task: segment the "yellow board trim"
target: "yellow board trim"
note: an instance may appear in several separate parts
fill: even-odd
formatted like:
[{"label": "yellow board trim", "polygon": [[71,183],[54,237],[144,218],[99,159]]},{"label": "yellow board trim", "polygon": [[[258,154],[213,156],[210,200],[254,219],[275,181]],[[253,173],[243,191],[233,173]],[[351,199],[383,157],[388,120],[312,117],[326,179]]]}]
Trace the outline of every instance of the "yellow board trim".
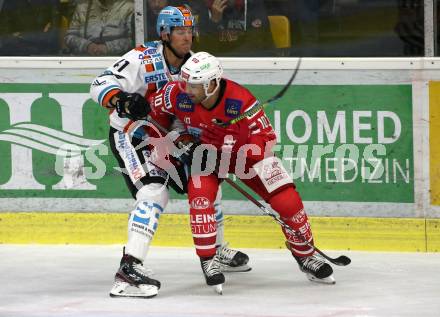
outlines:
[{"label": "yellow board trim", "polygon": [[429,106],[430,118],[429,122],[430,144],[430,183],[431,189],[430,193],[432,205],[440,205],[440,148],[438,145],[438,141],[440,137],[440,82],[436,81],[429,81]]},{"label": "yellow board trim", "polygon": [[427,251],[430,252],[440,252],[440,219],[427,219],[426,223],[427,241]]},{"label": "yellow board trim", "polygon": [[[320,248],[328,250],[339,250],[436,252],[440,252],[440,219],[388,218],[359,218],[327,217],[311,217],[311,223],[316,243]],[[11,244],[122,244],[126,242],[128,214],[110,213],[49,213],[43,212],[21,213],[0,213],[0,243]],[[235,216],[225,216],[225,238],[233,246],[237,248],[284,248],[284,239],[278,225],[270,218],[266,216]],[[193,245],[189,225],[189,216],[177,214],[163,214],[160,218],[160,225],[154,240],[153,244],[157,246],[182,246],[189,247]]]}]

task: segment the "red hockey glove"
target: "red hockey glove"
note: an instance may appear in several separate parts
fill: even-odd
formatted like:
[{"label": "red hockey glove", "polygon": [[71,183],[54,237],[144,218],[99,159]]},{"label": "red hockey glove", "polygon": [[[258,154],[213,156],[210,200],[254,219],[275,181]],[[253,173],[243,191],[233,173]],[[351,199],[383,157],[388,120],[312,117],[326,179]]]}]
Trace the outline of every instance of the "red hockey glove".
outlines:
[{"label": "red hockey glove", "polygon": [[174,144],[176,145],[179,150],[174,153],[173,156],[179,159],[182,163],[190,165],[192,161],[192,157],[195,149],[200,144],[191,134],[187,133],[182,133],[174,140]]}]

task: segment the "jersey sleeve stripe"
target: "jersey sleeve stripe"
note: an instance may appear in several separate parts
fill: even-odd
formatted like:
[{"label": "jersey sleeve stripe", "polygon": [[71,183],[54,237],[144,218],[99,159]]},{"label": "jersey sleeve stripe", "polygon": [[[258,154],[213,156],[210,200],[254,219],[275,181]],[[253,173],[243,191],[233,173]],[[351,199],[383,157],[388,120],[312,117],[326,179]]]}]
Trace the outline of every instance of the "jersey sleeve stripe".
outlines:
[{"label": "jersey sleeve stripe", "polygon": [[113,90],[112,90],[108,93],[105,96],[102,102],[102,105],[103,107],[111,109],[113,107],[108,106],[109,103],[112,97],[117,94],[120,90],[119,89],[115,89]]},{"label": "jersey sleeve stripe", "polygon": [[250,110],[253,110],[250,114],[245,117],[248,119],[248,120],[253,118],[254,117],[263,110],[262,108],[258,109],[257,107],[261,106],[260,105],[259,101],[257,99],[251,106],[244,110],[244,112],[246,112]]},{"label": "jersey sleeve stripe", "polygon": [[247,108],[246,109],[245,108],[243,112],[246,112],[253,108],[259,104],[258,100],[257,99],[254,103]]},{"label": "jersey sleeve stripe", "polygon": [[120,87],[116,85],[111,85],[105,88],[105,89],[101,91],[98,97],[98,102],[99,100],[100,105],[104,106],[107,105],[103,103],[103,102],[105,98],[106,94],[113,90],[120,90]]}]

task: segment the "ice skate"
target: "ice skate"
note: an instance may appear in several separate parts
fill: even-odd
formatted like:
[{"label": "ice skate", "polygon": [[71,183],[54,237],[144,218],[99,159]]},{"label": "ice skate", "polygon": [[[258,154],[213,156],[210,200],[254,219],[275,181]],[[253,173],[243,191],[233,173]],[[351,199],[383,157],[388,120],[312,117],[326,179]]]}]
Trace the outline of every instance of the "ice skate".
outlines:
[{"label": "ice skate", "polygon": [[294,255],[294,257],[298,263],[301,271],[305,273],[307,277],[310,281],[319,283],[328,284],[335,284],[336,282],[333,276],[333,270],[331,266],[327,263],[319,255],[313,254],[314,255],[303,257],[299,257]]},{"label": "ice skate", "polygon": [[322,258],[316,254],[316,253],[310,256],[302,257],[296,256],[293,252],[291,244],[286,240],[285,244],[287,248],[291,251],[292,255],[298,263],[300,270],[305,273],[307,277],[310,281],[319,283],[328,284],[335,284],[336,282],[333,276],[333,270],[331,266]]},{"label": "ice skate", "polygon": [[160,287],[160,282],[148,276],[150,272],[142,266],[141,261],[125,253],[121,260],[120,267],[115,276],[115,281],[110,293],[110,297],[131,297],[150,298],[156,296]]},{"label": "ice skate", "polygon": [[225,278],[220,269],[220,265],[218,261],[218,257],[217,255],[210,259],[203,258],[200,259],[201,263],[202,270],[207,284],[208,285],[213,287],[216,293],[222,295],[222,286],[225,281]]},{"label": "ice skate", "polygon": [[246,254],[240,251],[228,248],[228,243],[218,247],[216,252],[220,266],[220,270],[223,272],[246,272],[252,270],[247,264],[250,258]]}]

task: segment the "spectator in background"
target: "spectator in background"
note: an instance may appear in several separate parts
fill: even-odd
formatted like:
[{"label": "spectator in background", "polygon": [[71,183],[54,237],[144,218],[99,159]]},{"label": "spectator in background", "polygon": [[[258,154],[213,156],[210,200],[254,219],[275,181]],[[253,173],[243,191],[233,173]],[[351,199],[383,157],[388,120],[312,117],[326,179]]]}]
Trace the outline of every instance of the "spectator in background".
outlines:
[{"label": "spectator in background", "polygon": [[220,56],[270,56],[274,54],[274,46],[267,15],[263,0],[207,0],[204,9],[199,9],[199,21],[200,41],[199,46],[205,50]]},{"label": "spectator in background", "polygon": [[111,55],[120,55],[131,49],[134,45],[134,4],[133,0],[79,0],[76,7],[68,30],[65,37],[65,44],[73,55],[90,55],[94,56]]},{"label": "spectator in background", "polygon": [[399,18],[395,28],[395,30],[399,37],[404,42],[404,49],[403,56],[424,56],[424,6],[422,0],[399,0],[398,2]]},{"label": "spectator in background", "polygon": [[147,24],[147,41],[152,41],[157,39],[156,23],[159,12],[165,7],[169,5],[169,1],[167,0],[147,0],[147,20],[146,18]]},{"label": "spectator in background", "polygon": [[319,56],[320,46],[320,36],[319,23],[321,18],[322,18],[320,13],[321,7],[329,6],[330,5],[329,1],[317,0],[295,0],[287,2],[289,7],[288,11],[290,20],[293,25],[292,32],[294,39],[295,45],[293,45],[292,53],[297,56]]},{"label": "spectator in background", "polygon": [[60,17],[59,10],[59,0],[15,0],[13,1],[2,1],[3,5],[0,12],[0,55],[7,56],[53,55],[58,54],[59,46],[58,34],[59,21]]}]

